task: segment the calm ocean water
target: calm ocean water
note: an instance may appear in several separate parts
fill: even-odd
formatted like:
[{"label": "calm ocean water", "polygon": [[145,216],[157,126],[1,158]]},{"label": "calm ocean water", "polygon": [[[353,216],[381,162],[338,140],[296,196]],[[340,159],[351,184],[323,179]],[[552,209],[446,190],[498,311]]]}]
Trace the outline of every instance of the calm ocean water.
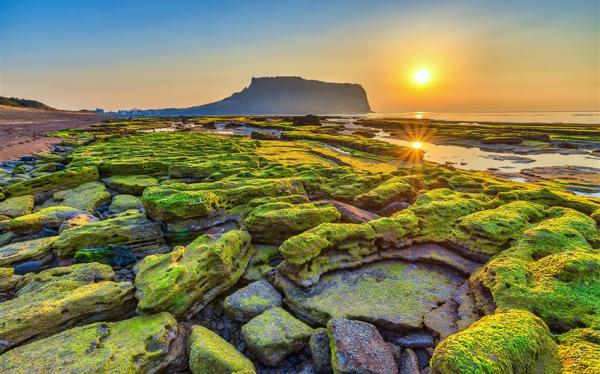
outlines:
[{"label": "calm ocean water", "polygon": [[466,112],[462,113],[456,112],[411,112],[389,113],[373,113],[366,116],[370,118],[394,117],[399,118],[426,118],[442,120],[477,122],[504,122],[527,123],[535,122],[538,123],[570,123],[593,124],[600,124],[600,111],[586,111],[570,112],[560,111],[554,112],[550,111],[548,112],[492,112],[488,113]]}]

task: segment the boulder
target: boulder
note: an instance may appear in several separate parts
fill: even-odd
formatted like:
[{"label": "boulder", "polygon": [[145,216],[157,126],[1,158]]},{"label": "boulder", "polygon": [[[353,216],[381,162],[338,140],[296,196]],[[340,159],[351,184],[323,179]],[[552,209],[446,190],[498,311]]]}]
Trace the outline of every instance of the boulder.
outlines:
[{"label": "boulder", "polygon": [[416,197],[418,189],[421,185],[421,181],[415,178],[409,177],[393,177],[380,185],[363,194],[356,196],[354,202],[359,206],[365,209],[372,210],[376,210],[381,209],[390,204],[398,201],[409,202]]},{"label": "boulder", "polygon": [[159,184],[157,179],[148,175],[115,175],[103,180],[109,188],[119,191],[120,193],[140,196],[147,187],[156,186]]},{"label": "boulder", "polygon": [[309,345],[314,365],[315,371],[318,374],[328,374],[332,372],[331,361],[331,353],[329,343],[329,338],[327,334],[327,330],[324,328],[318,328],[313,331],[309,341]]},{"label": "boulder", "polygon": [[493,315],[486,316],[476,322],[469,328],[447,338],[440,343],[435,350],[431,359],[431,365],[433,373],[450,373],[475,372],[500,373],[561,373],[561,366],[558,356],[558,348],[548,328],[541,319],[526,311],[520,310],[507,310],[503,312],[498,311]]},{"label": "boulder", "polygon": [[156,252],[164,249],[165,245],[161,229],[160,224],[149,220],[144,214],[131,211],[109,219],[88,224],[61,232],[54,244],[54,249],[57,255],[62,258],[72,257],[78,250],[88,248],[94,248],[100,245],[107,245],[111,244],[120,245],[126,245],[131,248],[134,252],[143,253]]},{"label": "boulder", "polygon": [[237,320],[245,322],[260,314],[270,308],[281,306],[282,302],[282,298],[278,291],[267,281],[262,279],[246,286],[225,298],[223,306],[226,313]]},{"label": "boulder", "polygon": [[340,221],[346,223],[357,223],[355,224],[363,223],[374,220],[380,218],[378,215],[359,208],[355,207],[354,206],[336,201],[332,201],[333,206],[337,209],[341,216]]},{"label": "boulder", "polygon": [[88,211],[94,211],[100,206],[109,202],[111,198],[110,194],[102,183],[98,182],[88,182],[74,188],[56,192],[52,195],[52,199],[46,201],[43,205],[44,207],[60,205]]},{"label": "boulder", "polygon": [[295,318],[279,306],[266,311],[252,319],[241,328],[241,335],[251,353],[259,360],[266,365],[274,366],[280,363],[285,357],[294,352],[301,350],[308,342],[312,332],[312,328]]},{"label": "boulder", "polygon": [[322,223],[331,222],[339,220],[340,216],[339,212],[329,203],[309,203],[296,205],[283,202],[262,205],[253,210],[244,221],[243,224],[252,236],[253,240],[260,243],[273,244],[279,244],[290,237],[317,226]]},{"label": "boulder", "polygon": [[422,328],[424,315],[453,296],[464,281],[457,273],[437,266],[417,263],[414,264],[393,260],[375,262],[353,269],[341,270],[323,275],[317,284],[307,287],[300,287],[282,275],[277,275],[275,279],[277,288],[282,291],[287,305],[296,315],[313,324],[324,325],[329,319],[341,317],[365,321],[387,330],[403,332]]},{"label": "boulder", "polygon": [[219,205],[217,196],[213,193],[209,191],[180,191],[160,186],[162,187],[149,188],[145,191],[142,197],[143,204],[145,209],[151,217],[165,221],[174,221],[192,218],[205,217],[214,214]]},{"label": "boulder", "polygon": [[41,373],[154,373],[165,371],[185,354],[177,322],[168,312],[147,316],[140,316],[117,322],[99,322],[73,328],[52,336],[11,350],[0,356],[0,372],[19,374]]},{"label": "boulder", "polygon": [[14,273],[14,269],[7,267],[0,267],[0,292],[7,292],[12,291],[22,278],[22,276]]},{"label": "boulder", "polygon": [[108,210],[109,214],[119,214],[129,210],[135,210],[143,212],[143,204],[140,199],[132,195],[123,194],[114,196]]},{"label": "boulder", "polygon": [[12,218],[24,215],[31,213],[35,203],[33,195],[22,195],[24,196],[12,197],[0,202],[0,214]]},{"label": "boulder", "polygon": [[512,145],[519,144],[523,143],[523,139],[518,137],[509,137],[494,136],[490,137],[486,137],[481,139],[482,144],[505,144]]},{"label": "boulder", "polygon": [[227,374],[243,372],[254,373],[255,369],[253,363],[241,353],[236,350],[237,349],[218,335],[210,330],[202,326],[192,326],[188,338],[188,344],[187,348],[190,369],[193,374]]},{"label": "boulder", "polygon": [[408,348],[403,350],[400,360],[399,374],[420,374],[421,372],[419,368],[419,364],[418,357],[412,349]]},{"label": "boulder", "polygon": [[93,166],[85,166],[81,167],[70,168],[60,171],[29,179],[11,185],[4,188],[8,196],[19,196],[32,194],[36,196],[40,196],[44,194],[67,189],[77,186],[84,183],[98,180],[99,176],[97,168]]},{"label": "boulder", "polygon": [[16,234],[22,235],[29,234],[37,234],[44,228],[57,231],[63,222],[78,216],[94,217],[89,212],[69,207],[61,206],[55,206],[53,207],[44,208],[35,212],[5,221],[0,221],[0,231],[5,230],[9,230]]},{"label": "boulder", "polygon": [[19,263],[31,260],[40,260],[43,264],[48,262],[53,258],[52,247],[53,243],[56,241],[57,237],[47,237],[23,242],[17,242],[0,247],[0,267],[12,266]]},{"label": "boulder", "polygon": [[110,267],[95,263],[55,268],[43,271],[38,274],[29,274],[25,276],[15,297],[0,304],[0,350],[4,351],[28,341],[45,337],[64,330],[78,324],[121,317],[134,309],[134,289],[131,283],[127,282],[118,283],[113,281],[114,273]]},{"label": "boulder", "polygon": [[331,363],[334,372],[342,374],[364,373],[383,374],[398,374],[398,368],[390,348],[373,325],[361,321],[349,320],[341,318],[337,318],[329,321],[327,325],[327,330],[330,342],[332,359]]},{"label": "boulder", "polygon": [[165,310],[182,317],[189,310],[191,314],[200,310],[209,302],[221,293],[234,286],[245,271],[252,253],[250,245],[250,237],[246,232],[236,230],[225,233],[221,236],[202,235],[185,247],[176,247],[171,253],[148,256],[138,263],[135,284],[137,290],[136,295],[139,301],[138,310],[143,313],[152,313]]}]

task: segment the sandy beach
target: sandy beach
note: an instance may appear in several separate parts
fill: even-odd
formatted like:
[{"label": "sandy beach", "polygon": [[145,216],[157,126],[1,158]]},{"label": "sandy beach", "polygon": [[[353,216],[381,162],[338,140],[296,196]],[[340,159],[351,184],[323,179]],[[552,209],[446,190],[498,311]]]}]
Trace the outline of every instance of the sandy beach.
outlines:
[{"label": "sandy beach", "polygon": [[47,133],[57,130],[78,127],[86,127],[107,117],[93,113],[62,111],[48,111],[35,109],[19,108],[0,105],[0,161],[13,159],[30,154],[48,150],[52,144],[58,143],[60,139],[46,136]]}]

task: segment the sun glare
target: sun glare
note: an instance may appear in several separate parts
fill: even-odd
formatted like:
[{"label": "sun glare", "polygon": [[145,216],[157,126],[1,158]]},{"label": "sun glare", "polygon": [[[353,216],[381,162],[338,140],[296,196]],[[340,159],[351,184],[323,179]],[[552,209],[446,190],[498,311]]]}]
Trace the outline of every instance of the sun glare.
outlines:
[{"label": "sun glare", "polygon": [[430,72],[426,69],[420,69],[415,72],[415,73],[413,78],[416,84],[423,86],[429,83],[431,77],[430,76]]},{"label": "sun glare", "polygon": [[412,142],[412,147],[415,149],[421,149],[422,147],[422,143],[418,141],[414,141],[416,142]]}]

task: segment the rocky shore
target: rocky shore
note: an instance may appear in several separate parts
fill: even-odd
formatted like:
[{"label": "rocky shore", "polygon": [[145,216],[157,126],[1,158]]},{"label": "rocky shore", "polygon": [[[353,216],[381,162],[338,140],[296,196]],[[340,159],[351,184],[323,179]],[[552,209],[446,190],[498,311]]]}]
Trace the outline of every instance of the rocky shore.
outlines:
[{"label": "rocky shore", "polygon": [[[313,118],[237,118],[143,119],[106,123],[52,133],[62,141],[50,151],[0,164],[0,373],[399,373],[594,373],[600,370],[600,199],[576,196],[557,184],[518,183],[483,172],[462,171],[449,166],[422,162],[422,152],[374,140],[371,136],[340,134]],[[252,127],[249,136],[215,134],[217,127]],[[543,169],[531,173],[542,179]]]}]

